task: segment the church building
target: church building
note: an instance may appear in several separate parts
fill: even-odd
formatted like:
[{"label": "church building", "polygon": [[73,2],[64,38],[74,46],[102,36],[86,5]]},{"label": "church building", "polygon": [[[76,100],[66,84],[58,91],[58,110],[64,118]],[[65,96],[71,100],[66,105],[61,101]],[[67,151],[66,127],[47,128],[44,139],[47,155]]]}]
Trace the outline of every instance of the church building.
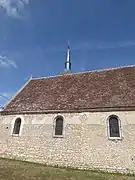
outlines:
[{"label": "church building", "polygon": [[60,75],[50,77],[30,78],[27,82],[8,103],[1,112],[0,119],[0,156],[10,158],[41,163],[53,166],[68,167],[84,169],[98,169],[106,171],[129,172],[135,172],[135,66],[119,67],[119,68],[99,70],[76,73],[71,73],[70,49],[68,47],[67,57],[65,65],[65,72]]}]

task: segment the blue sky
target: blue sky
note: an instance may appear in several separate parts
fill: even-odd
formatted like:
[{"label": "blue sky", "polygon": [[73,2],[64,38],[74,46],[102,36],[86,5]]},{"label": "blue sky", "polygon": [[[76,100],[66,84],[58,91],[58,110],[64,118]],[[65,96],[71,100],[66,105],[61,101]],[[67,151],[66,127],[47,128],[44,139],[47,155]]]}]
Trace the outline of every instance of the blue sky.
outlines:
[{"label": "blue sky", "polygon": [[[79,72],[97,69],[110,68],[120,66],[131,65],[135,64],[135,0],[0,0],[0,79],[1,83],[0,88],[0,92],[9,97],[13,95],[28,79],[32,75],[35,77],[57,75],[64,71],[64,64],[66,56],[67,46],[68,39],[70,42],[71,51],[72,71],[75,72]],[[0,106],[7,101],[0,97]]]}]

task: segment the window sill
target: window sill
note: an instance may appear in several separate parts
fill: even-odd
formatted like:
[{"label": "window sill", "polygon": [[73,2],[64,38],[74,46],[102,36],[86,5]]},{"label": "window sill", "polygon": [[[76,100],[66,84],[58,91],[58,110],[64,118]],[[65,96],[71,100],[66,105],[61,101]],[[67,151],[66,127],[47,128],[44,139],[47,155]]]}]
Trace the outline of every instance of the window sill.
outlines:
[{"label": "window sill", "polygon": [[13,137],[19,137],[19,134],[12,134]]},{"label": "window sill", "polygon": [[61,135],[53,135],[53,138],[63,138],[65,136]]},{"label": "window sill", "polygon": [[110,137],[107,139],[114,141],[123,140],[123,137]]}]

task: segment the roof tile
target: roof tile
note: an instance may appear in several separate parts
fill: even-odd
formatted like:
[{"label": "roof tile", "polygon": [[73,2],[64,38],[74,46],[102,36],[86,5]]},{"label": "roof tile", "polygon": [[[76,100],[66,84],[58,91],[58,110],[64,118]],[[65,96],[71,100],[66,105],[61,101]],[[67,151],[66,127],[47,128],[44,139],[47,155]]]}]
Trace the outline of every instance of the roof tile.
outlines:
[{"label": "roof tile", "polygon": [[5,107],[4,112],[24,112],[35,111],[58,110],[63,110],[86,109],[96,108],[119,107],[128,107],[135,106],[135,65],[130,67],[123,67],[115,69],[106,70],[98,71],[94,71],[82,73],[72,74],[67,74],[46,78],[32,79],[10,103]]}]

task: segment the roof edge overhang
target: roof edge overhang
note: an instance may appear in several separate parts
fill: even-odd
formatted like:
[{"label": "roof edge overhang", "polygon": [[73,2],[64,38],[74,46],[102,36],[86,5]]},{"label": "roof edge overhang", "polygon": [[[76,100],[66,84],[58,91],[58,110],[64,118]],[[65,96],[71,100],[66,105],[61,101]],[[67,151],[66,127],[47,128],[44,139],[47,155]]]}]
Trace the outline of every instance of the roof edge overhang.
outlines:
[{"label": "roof edge overhang", "polygon": [[130,106],[132,107],[127,106],[129,107],[107,107],[93,108],[89,108],[77,109],[65,110],[67,109],[63,110],[65,109],[61,110],[47,110],[31,111],[1,111],[0,114],[3,115],[13,115],[28,114],[48,114],[63,113],[75,113],[90,112],[104,112],[119,111],[135,111],[135,106]]}]

